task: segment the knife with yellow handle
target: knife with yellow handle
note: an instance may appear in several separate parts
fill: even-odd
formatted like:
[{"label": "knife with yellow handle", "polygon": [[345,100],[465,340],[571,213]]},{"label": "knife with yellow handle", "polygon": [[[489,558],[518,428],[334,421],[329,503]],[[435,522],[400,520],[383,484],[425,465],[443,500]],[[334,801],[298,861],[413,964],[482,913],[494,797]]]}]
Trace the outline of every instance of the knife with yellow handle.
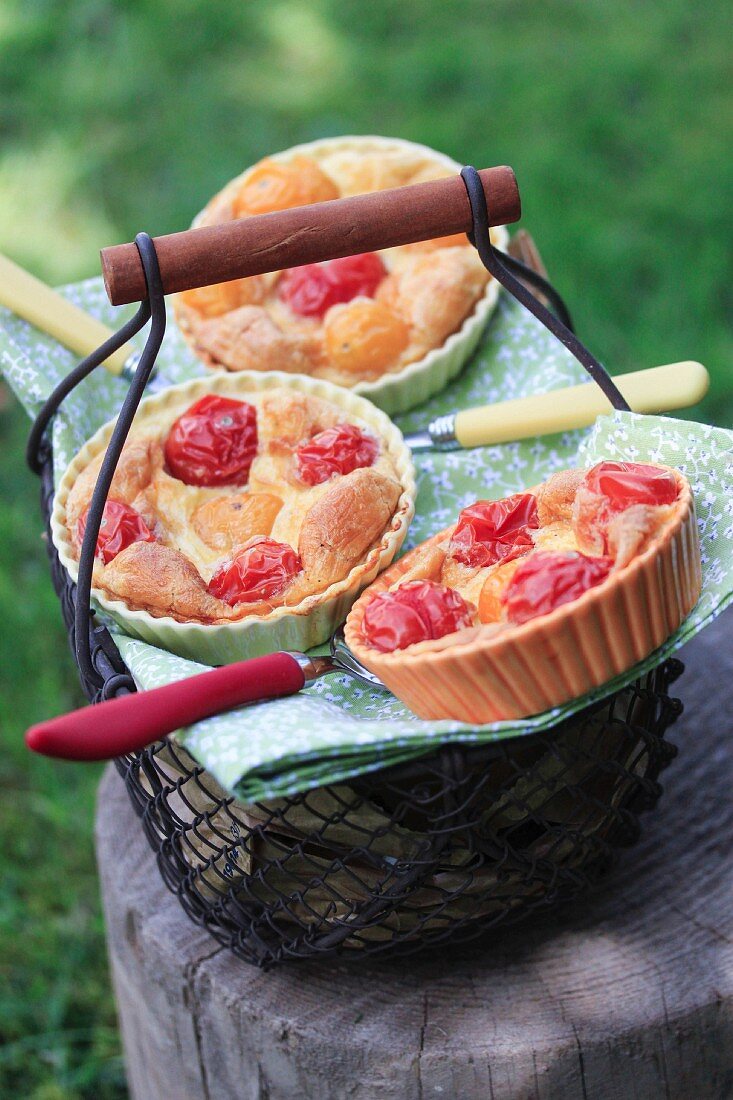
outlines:
[{"label": "knife with yellow handle", "polygon": [[[405,437],[412,450],[468,448],[498,444],[590,426],[598,416],[612,412],[612,406],[598,386],[590,382],[437,417],[426,429]],[[700,401],[708,390],[709,376],[705,367],[696,361],[684,361],[617,376],[613,379],[633,411],[643,413],[660,413],[687,407]]]},{"label": "knife with yellow handle", "polygon": [[[113,335],[113,331],[6,257],[0,254],[0,304],[56,340],[81,358],[85,358]],[[114,375],[121,375],[130,380],[137,364],[138,353],[129,343],[108,357],[103,366]]]}]

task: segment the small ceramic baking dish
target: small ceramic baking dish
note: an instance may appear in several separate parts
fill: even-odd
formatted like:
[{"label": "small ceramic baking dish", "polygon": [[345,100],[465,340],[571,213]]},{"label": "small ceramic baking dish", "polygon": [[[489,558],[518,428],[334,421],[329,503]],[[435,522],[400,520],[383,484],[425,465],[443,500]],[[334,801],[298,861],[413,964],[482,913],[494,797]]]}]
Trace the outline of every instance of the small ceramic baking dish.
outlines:
[{"label": "small ceramic baking dish", "polygon": [[[462,166],[450,158],[428,147],[399,139],[370,136],[349,136],[322,140],[295,146],[266,159],[286,165],[300,157],[305,157],[323,167],[338,183],[341,196],[460,172]],[[484,289],[461,323],[442,342],[417,359],[396,369],[386,369],[380,376],[356,381],[351,388],[390,414],[399,413],[422,403],[441,390],[456,376],[475,350],[498,299],[499,284],[490,277]],[[226,365],[200,343],[197,313],[185,303],[185,296],[178,295],[173,298],[174,314],[183,335],[195,353],[209,368],[220,369]],[[253,166],[228,183],[194,220],[193,228],[234,217],[231,210],[235,196],[257,166]],[[383,169],[380,178],[354,179],[352,188],[348,186],[350,166],[361,158],[370,158],[370,162]],[[507,249],[508,231],[501,226],[491,228],[491,240],[498,249]],[[413,166],[413,177],[407,172],[400,178],[401,168]],[[332,379],[342,385],[349,384],[344,377]],[[301,364],[294,369],[307,373],[309,369]],[[388,266],[392,261],[386,253],[381,254]],[[215,317],[211,323],[219,324],[221,318]]]},{"label": "small ceramic baking dish", "polygon": [[376,596],[396,586],[415,565],[419,555],[447,541],[454,527],[447,528],[404,556],[378,577],[351,609],[345,628],[346,641],[355,656],[421,719],[451,718],[475,724],[522,718],[549,710],[598,687],[647,657],[676,630],[698,601],[701,588],[701,561],[693,497],[688,482],[675,471],[680,490],[673,517],[641,553],[610,574],[604,582],[548,613],[498,632],[493,624],[479,625],[391,652],[382,652],[365,643],[362,628],[366,608]]},{"label": "small ceramic baking dish", "polygon": [[[411,455],[400,433],[387,416],[359,395],[320,380],[274,372],[227,374],[219,372],[166,390],[142,402],[134,423],[130,439],[147,426],[165,425],[203,396],[213,394],[238,399],[283,389],[317,397],[332,404],[376,435],[389,457],[401,487],[399,499],[383,535],[346,577],[290,606],[277,606],[265,615],[250,615],[234,621],[210,623],[177,621],[172,616],[159,616],[132,607],[96,587],[92,589],[94,600],[127,634],[191,659],[218,665],[280,649],[306,650],[326,640],[345,617],[357,594],[393,560],[405,537],[413,515],[416,490]],[[62,562],[73,579],[77,578],[78,561],[67,527],[66,506],[70,491],[82,471],[106,448],[115,422],[106,423],[84,446],[65,471],[56,494],[51,522],[53,540]]]}]

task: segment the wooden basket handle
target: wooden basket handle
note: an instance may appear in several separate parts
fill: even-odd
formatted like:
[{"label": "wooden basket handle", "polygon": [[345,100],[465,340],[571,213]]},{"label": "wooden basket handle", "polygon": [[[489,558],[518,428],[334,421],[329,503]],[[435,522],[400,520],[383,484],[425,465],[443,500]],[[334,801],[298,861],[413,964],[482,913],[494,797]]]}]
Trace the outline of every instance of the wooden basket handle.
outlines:
[{"label": "wooden basket handle", "polygon": [[[286,268],[471,231],[472,215],[466,189],[460,175],[435,181],[304,206],[154,238],[165,294]],[[139,253],[134,242],[105,248],[101,252],[101,267],[110,304],[120,305],[143,300],[148,293]],[[516,178],[511,167],[503,166],[481,170],[480,176],[489,206],[491,226],[517,222],[522,214]]]}]

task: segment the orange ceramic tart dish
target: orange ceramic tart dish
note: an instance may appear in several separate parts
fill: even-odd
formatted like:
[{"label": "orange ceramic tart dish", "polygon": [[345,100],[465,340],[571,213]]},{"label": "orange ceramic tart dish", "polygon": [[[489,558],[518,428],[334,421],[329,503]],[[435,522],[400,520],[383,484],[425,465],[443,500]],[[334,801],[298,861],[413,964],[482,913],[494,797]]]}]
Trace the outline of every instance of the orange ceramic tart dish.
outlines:
[{"label": "orange ceramic tart dish", "polygon": [[[442,346],[459,331],[485,295],[491,279],[464,234],[253,277],[176,294],[173,310],[181,331],[193,350],[208,366],[229,370],[277,370],[303,373],[351,388],[400,372]],[[358,194],[423,182],[455,174],[460,167],[428,148],[392,139],[348,138],[317,142],[264,159],[231,182],[212,199],[193,224],[203,226]],[[505,244],[505,230],[491,230],[497,244]]]},{"label": "orange ceramic tart dish", "polygon": [[[402,483],[393,449],[372,425],[322,397],[278,387],[244,394],[205,393],[195,399],[184,393],[132,429],[115,473],[99,533],[93,581],[94,591],[153,617],[167,617],[181,623],[218,624],[271,615],[276,609],[312,609],[315,598],[343,582],[355,593],[376,570],[376,559],[391,537],[409,521],[413,504]],[[91,496],[106,448],[101,448],[76,477],[65,499],[64,523],[71,557],[78,559]]]},{"label": "orange ceramic tart dish", "polygon": [[458,521],[411,551],[380,575],[353,606],[345,627],[346,641],[358,659],[420,718],[450,718],[477,724],[526,717],[565,703],[612,679],[652,653],[681,623],[699,599],[702,577],[694,503],[689,483],[679,472],[666,466],[608,461],[586,470],[572,469],[557,473],[540,485],[500,501],[478,501],[461,512]]}]

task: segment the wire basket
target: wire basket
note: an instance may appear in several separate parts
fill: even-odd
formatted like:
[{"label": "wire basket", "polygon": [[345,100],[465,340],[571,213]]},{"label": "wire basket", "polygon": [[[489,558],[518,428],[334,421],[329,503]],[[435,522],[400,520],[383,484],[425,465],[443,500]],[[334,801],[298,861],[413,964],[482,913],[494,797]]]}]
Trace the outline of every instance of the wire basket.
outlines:
[{"label": "wire basket", "polygon": [[[638,839],[640,813],[654,806],[662,792],[657,777],[677,752],[664,735],[683,707],[667,692],[684,667],[673,658],[639,680],[552,729],[479,747],[447,746],[417,761],[274,801],[244,805],[231,796],[171,738],[116,762],[166,881],[190,916],[247,962],[260,965],[341,953],[411,952],[438,942],[463,940],[578,895],[604,872],[618,850]],[[81,379],[152,317],[151,332],[115,429],[89,510],[76,587],[61,564],[48,532],[51,569],[85,694],[93,703],[136,690],[110,634],[90,614],[91,573],[100,518],[114,468],[159,349],[165,326],[164,292],[153,241],[141,234],[137,241],[149,291],[136,316],[57,387],[38,416],[29,441],[29,461],[42,477],[42,507],[48,527],[53,498],[53,463],[45,429],[62,400]],[[484,194],[475,169],[463,169],[474,221],[472,238],[487,269],[572,351],[616,407],[627,407],[608,374],[573,334],[566,310],[544,278],[492,250]],[[526,288],[527,281],[554,300],[558,317],[551,315]]]},{"label": "wire basket", "polygon": [[[677,752],[664,735],[683,708],[667,691],[684,667],[674,658],[620,692],[549,731],[476,748],[448,747],[420,761],[282,799],[245,805],[232,797],[172,739],[116,761],[165,880],[191,918],[247,962],[261,965],[355,950],[363,955],[387,951],[408,953],[441,941],[457,942],[580,894],[609,867],[618,849],[634,843],[639,835],[639,814],[655,805],[662,791],[657,777]],[[93,702],[135,689],[133,682],[107,630],[91,622],[91,660],[101,682],[82,679],[82,688]],[[76,590],[48,538],[52,574],[73,648]],[[43,464],[42,505],[47,522],[54,493],[50,450]]]}]

